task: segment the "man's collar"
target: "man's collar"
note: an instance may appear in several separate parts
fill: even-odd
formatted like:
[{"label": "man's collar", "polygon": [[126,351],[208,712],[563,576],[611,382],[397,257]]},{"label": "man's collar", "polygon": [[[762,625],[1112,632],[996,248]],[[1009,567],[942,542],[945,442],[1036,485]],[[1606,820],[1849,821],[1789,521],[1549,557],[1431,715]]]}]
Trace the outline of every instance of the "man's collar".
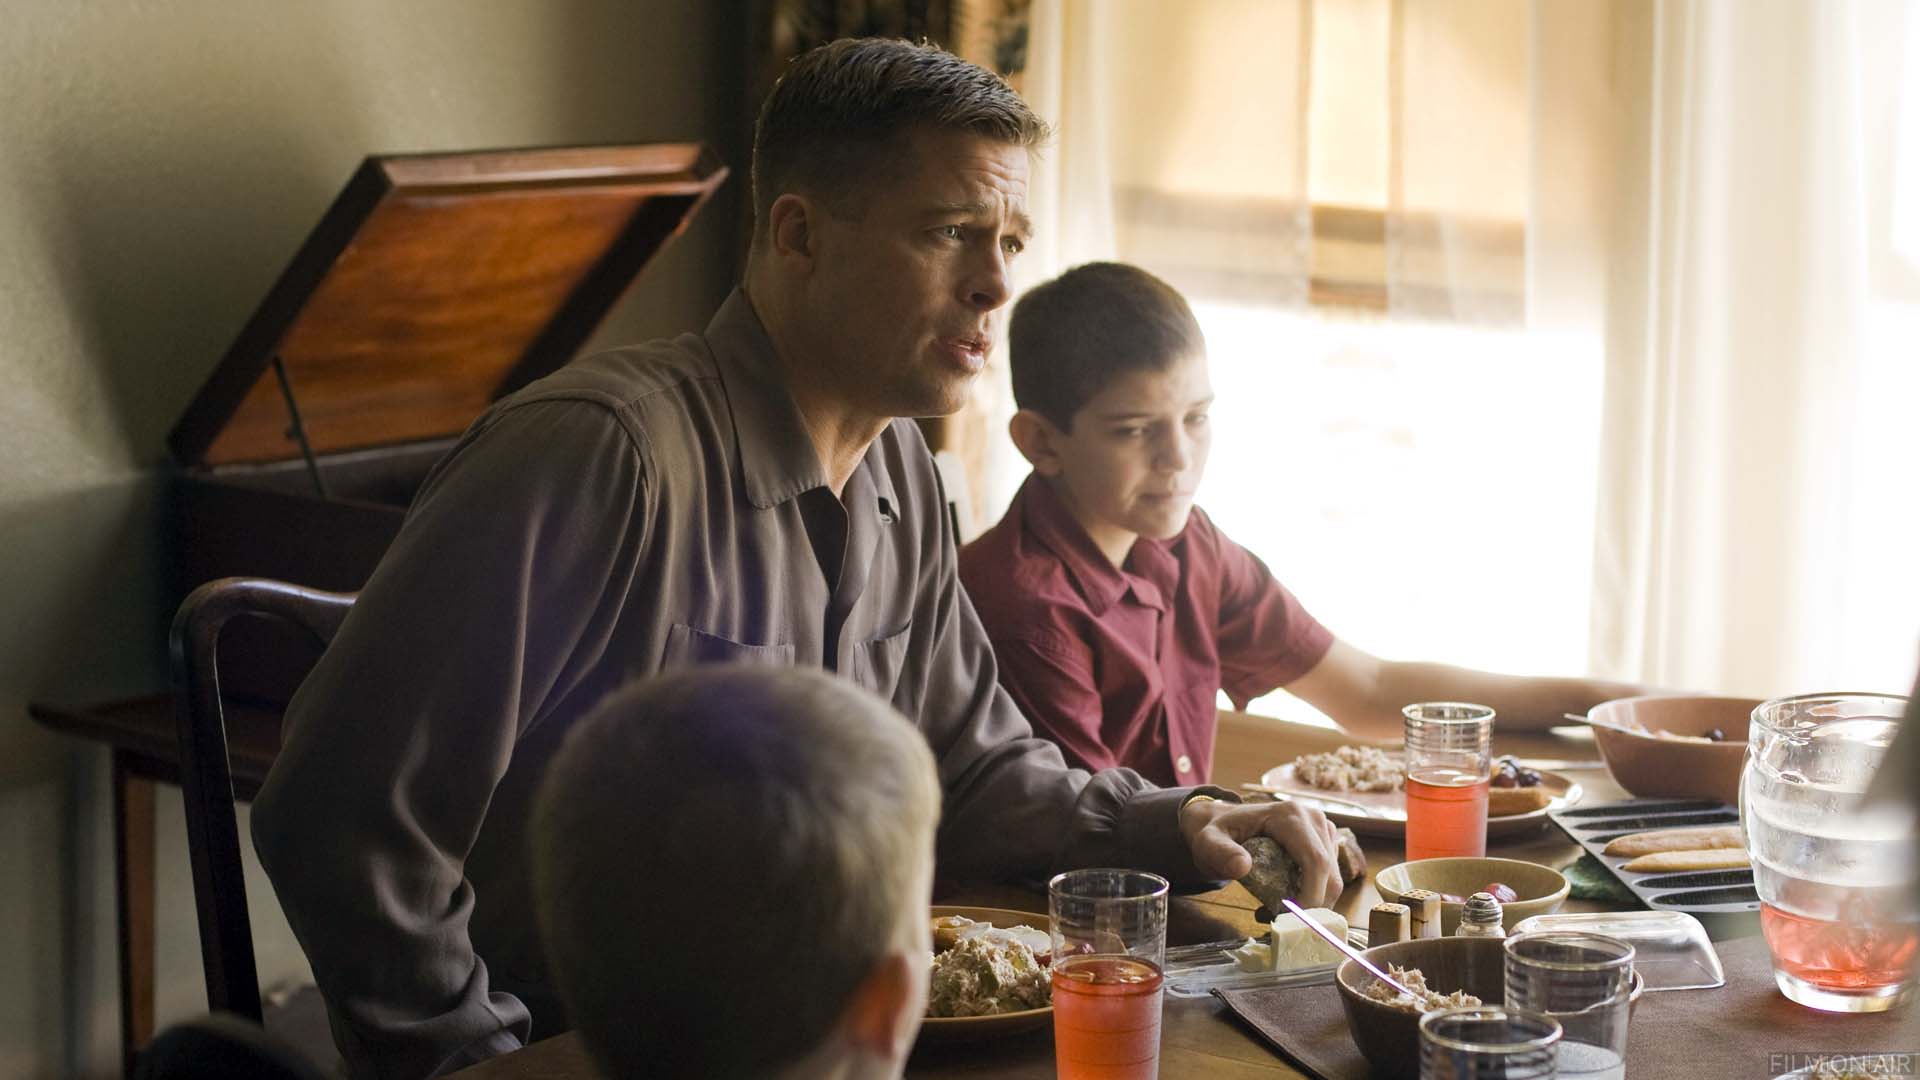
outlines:
[{"label": "man's collar", "polygon": [[[706,338],[716,362],[733,424],[747,498],[757,509],[767,509],[811,489],[828,486],[825,470],[790,391],[772,343],[747,294],[737,287],[718,309],[707,327]],[[901,512],[888,471],[874,458],[877,448],[870,445],[860,467],[869,473],[876,494],[896,515]]]}]

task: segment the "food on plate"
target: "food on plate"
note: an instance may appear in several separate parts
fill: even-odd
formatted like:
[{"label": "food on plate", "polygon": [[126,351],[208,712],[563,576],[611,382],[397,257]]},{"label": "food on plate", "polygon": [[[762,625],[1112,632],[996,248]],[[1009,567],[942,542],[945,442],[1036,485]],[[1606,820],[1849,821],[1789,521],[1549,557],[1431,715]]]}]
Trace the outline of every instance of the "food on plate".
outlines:
[{"label": "food on plate", "polygon": [[963,916],[949,915],[932,918],[932,925],[935,953],[943,952],[972,937],[984,937],[990,940],[1016,940],[1026,945],[1044,965],[1051,960],[1051,939],[1047,933],[1029,926],[997,927],[992,922],[972,920]]},{"label": "food on plate", "polygon": [[1479,998],[1462,990],[1442,993],[1427,986],[1424,973],[1415,967],[1411,969],[1389,964],[1387,973],[1416,996],[1411,997],[1376,979],[1371,979],[1361,992],[1364,997],[1407,1012],[1422,1013],[1436,1009],[1479,1006],[1484,1003]]},{"label": "food on plate", "polygon": [[1495,761],[1491,775],[1488,804],[1488,817],[1500,817],[1533,812],[1546,808],[1552,802],[1552,796],[1543,785],[1543,779],[1538,771],[1524,765],[1516,758],[1506,754]]},{"label": "food on plate", "polygon": [[1500,817],[1532,812],[1546,808],[1552,802],[1552,796],[1543,786],[1526,787],[1490,787],[1488,795],[1488,817]]},{"label": "food on plate", "polygon": [[1543,781],[1538,771],[1523,765],[1513,755],[1503,755],[1494,762],[1490,783],[1493,788],[1500,789],[1538,787]]},{"label": "food on plate", "polygon": [[1025,943],[1012,935],[1000,936],[983,933],[961,939],[953,947],[934,956],[929,979],[928,1016],[939,1018],[984,1016],[1047,1007],[1051,1002],[1051,983],[1048,968]]},{"label": "food on plate", "polygon": [[1744,848],[1744,837],[1738,825],[1669,829],[1644,832],[1617,837],[1607,843],[1603,850],[1605,855],[1638,856],[1670,851],[1689,851]]},{"label": "food on plate", "polygon": [[1636,873],[1647,872],[1651,873],[1735,869],[1749,866],[1750,862],[1745,849],[1716,848],[1696,850],[1663,851],[1637,857],[1622,865],[1623,870]]},{"label": "food on plate", "polygon": [[[1249,972],[1283,972],[1331,964],[1343,959],[1338,950],[1317,935],[1292,911],[1284,911],[1270,923],[1266,941],[1251,940],[1230,953],[1241,970]],[[1346,937],[1349,928],[1345,918],[1329,908],[1306,909],[1307,916],[1342,940]]]},{"label": "food on plate", "polygon": [[1318,789],[1333,792],[1392,792],[1400,789],[1403,778],[1403,765],[1400,759],[1377,748],[1346,744],[1330,752],[1311,754],[1296,758],[1293,764],[1295,778],[1302,783]]},{"label": "food on plate", "polygon": [[946,951],[958,943],[960,932],[966,928],[982,925],[974,920],[958,915],[935,916],[930,920],[935,953]]}]

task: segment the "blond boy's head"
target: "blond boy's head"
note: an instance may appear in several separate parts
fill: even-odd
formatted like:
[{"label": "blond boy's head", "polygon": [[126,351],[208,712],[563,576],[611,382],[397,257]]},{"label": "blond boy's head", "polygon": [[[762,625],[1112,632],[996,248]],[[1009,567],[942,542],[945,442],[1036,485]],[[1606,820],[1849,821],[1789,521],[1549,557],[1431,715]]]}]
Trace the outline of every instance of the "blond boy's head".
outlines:
[{"label": "blond boy's head", "polygon": [[556,988],[594,1056],[609,1075],[758,1077],[805,1071],[806,1064],[857,1060],[855,1072],[897,1073],[924,1010],[933,837],[941,797],[931,756],[919,732],[878,698],[813,669],[709,665],[655,678],[613,695],[569,733],[551,765],[537,800],[533,857],[540,926]]}]

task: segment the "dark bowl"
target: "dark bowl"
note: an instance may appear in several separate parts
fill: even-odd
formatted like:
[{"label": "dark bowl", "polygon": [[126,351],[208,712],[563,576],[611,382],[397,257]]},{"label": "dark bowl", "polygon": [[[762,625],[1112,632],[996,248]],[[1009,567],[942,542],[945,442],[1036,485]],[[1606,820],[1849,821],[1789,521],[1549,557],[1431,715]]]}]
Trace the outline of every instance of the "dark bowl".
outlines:
[{"label": "dark bowl", "polygon": [[[1504,992],[1504,939],[1443,937],[1382,945],[1365,950],[1363,956],[1386,972],[1389,963],[1422,971],[1428,987],[1443,994],[1462,989],[1491,1005],[1502,1004]],[[1336,982],[1355,1045],[1372,1065],[1375,1076],[1417,1078],[1419,1071],[1419,1015],[1364,997],[1360,988],[1376,980],[1351,959],[1338,968]]]},{"label": "dark bowl", "polygon": [[[1463,989],[1486,1005],[1499,1006],[1504,1002],[1505,938],[1440,937],[1388,944],[1364,950],[1362,954],[1385,972],[1390,964],[1422,971],[1428,988],[1444,994]],[[1355,962],[1346,959],[1337,970],[1336,983],[1356,1046],[1372,1066],[1374,1076],[1419,1080],[1419,1014],[1396,1008],[1363,996],[1361,987],[1376,980]],[[1636,1008],[1644,989],[1644,980],[1637,972],[1633,975],[1630,1009]]]}]

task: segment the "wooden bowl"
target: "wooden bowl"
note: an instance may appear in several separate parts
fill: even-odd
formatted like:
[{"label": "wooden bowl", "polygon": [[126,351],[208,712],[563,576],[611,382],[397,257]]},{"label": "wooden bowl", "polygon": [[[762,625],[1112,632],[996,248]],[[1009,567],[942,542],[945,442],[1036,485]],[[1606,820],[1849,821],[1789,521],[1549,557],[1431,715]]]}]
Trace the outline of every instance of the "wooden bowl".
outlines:
[{"label": "wooden bowl", "polygon": [[[1362,954],[1384,971],[1389,963],[1422,971],[1428,987],[1445,994],[1461,989],[1481,999],[1483,1004],[1500,1005],[1504,995],[1504,939],[1443,937],[1408,941],[1369,948]],[[1355,962],[1347,959],[1336,971],[1336,983],[1355,1045],[1372,1066],[1374,1075],[1417,1080],[1419,1073],[1419,1013],[1399,1009],[1363,996],[1362,987],[1376,980]]]},{"label": "wooden bowl", "polygon": [[[1637,797],[1708,798],[1730,804],[1737,803],[1740,774],[1744,763],[1751,712],[1761,702],[1757,699],[1704,696],[1646,696],[1606,701],[1590,710],[1589,719],[1597,745],[1610,774],[1621,787]],[[1720,742],[1691,742],[1660,738],[1656,732],[1702,737],[1717,727],[1727,736]]]},{"label": "wooden bowl", "polygon": [[[1503,926],[1510,932],[1519,921],[1534,915],[1548,914],[1558,909],[1570,893],[1569,883],[1557,870],[1535,863],[1512,859],[1471,857],[1416,860],[1383,868],[1375,875],[1375,885],[1384,902],[1401,903],[1406,892],[1418,888],[1467,897],[1496,881],[1513,888],[1518,899],[1503,905]],[[1442,927],[1446,936],[1457,932],[1464,904],[1442,900]]]}]

